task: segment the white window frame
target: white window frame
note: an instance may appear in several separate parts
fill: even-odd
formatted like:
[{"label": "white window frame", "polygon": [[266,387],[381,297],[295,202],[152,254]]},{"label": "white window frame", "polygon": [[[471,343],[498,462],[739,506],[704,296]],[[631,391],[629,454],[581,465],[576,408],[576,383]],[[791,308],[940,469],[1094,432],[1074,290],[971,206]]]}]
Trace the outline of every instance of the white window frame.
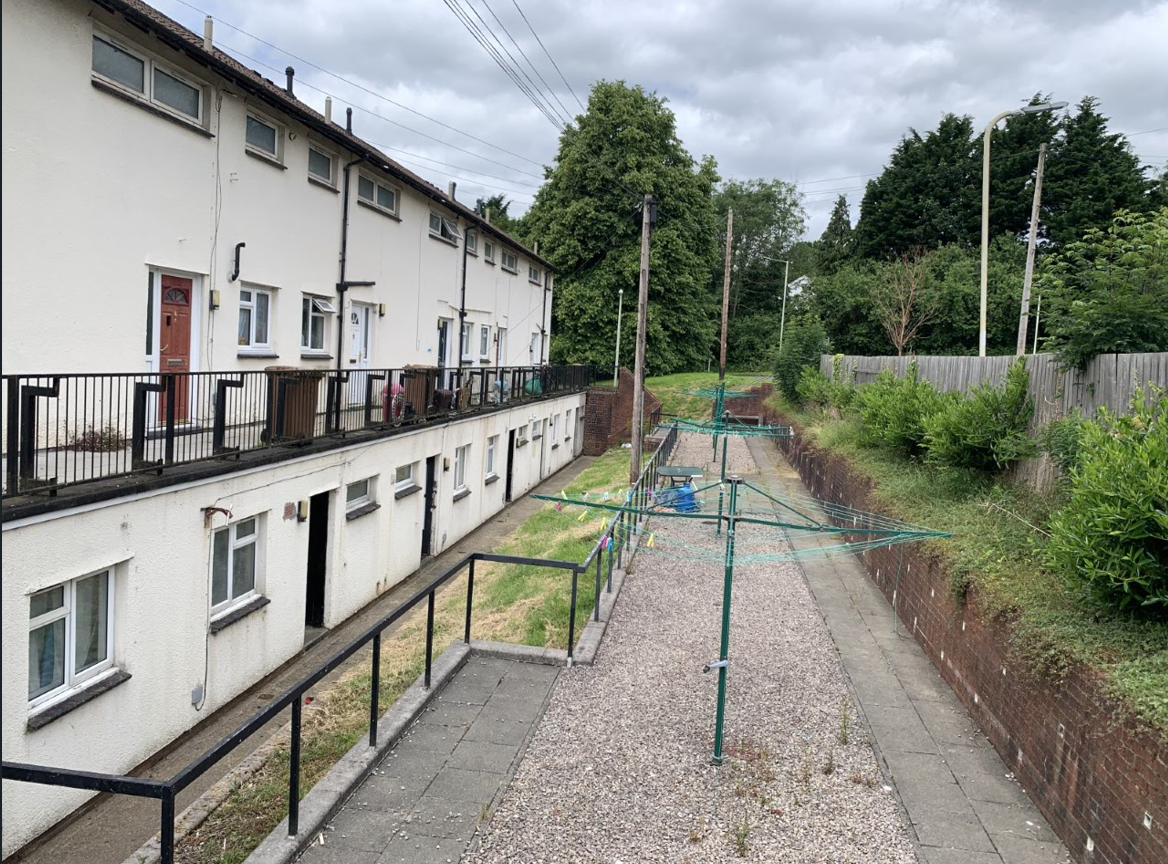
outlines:
[{"label": "white window frame", "polygon": [[484,466],[485,464],[485,478],[491,478],[497,476],[495,469],[495,459],[500,435],[488,436],[486,444]]},{"label": "white window frame", "polygon": [[468,254],[478,256],[477,243],[477,232],[467,230],[465,233],[466,250]]},{"label": "white window frame", "polygon": [[565,414],[565,429],[564,440],[567,441],[571,439],[572,435],[572,419],[573,409],[569,408]]},{"label": "white window frame", "polygon": [[539,432],[540,420],[530,420],[530,433],[529,437],[533,440],[540,438]]},{"label": "white window frame", "polygon": [[493,241],[487,240],[484,239],[484,259],[488,264],[495,265],[495,245]]},{"label": "white window frame", "polygon": [[[350,513],[366,505],[376,503],[376,476],[372,476],[347,484],[345,498],[346,512]],[[355,498],[350,497],[355,488],[362,484],[366,487],[364,493]]]},{"label": "white window frame", "polygon": [[[210,548],[210,580],[208,584],[212,618],[218,617],[260,595],[263,567],[263,554],[264,548],[262,540],[264,524],[263,513],[236,520],[212,532]],[[228,553],[226,567],[226,576],[227,598],[214,604],[214,570],[215,564],[214,551],[215,537],[222,532],[228,532]],[[254,546],[253,573],[253,583],[251,589],[234,596],[234,561],[238,550]],[[254,532],[241,539],[237,536],[238,526],[248,522],[254,522]]]},{"label": "white window frame", "polygon": [[487,324],[480,325],[479,353],[481,361],[489,361],[490,331],[490,326]]},{"label": "white window frame", "polygon": [[[284,141],[285,131],[283,126],[264,115],[249,108],[246,113],[245,119],[244,140],[246,152],[256,155],[262,159],[282,165],[284,164]],[[247,118],[251,118],[257,122],[273,129],[275,133],[274,138],[275,153],[273,153],[253,144],[246,139],[246,128]]]},{"label": "white window frame", "polygon": [[[241,315],[243,309],[251,309],[250,323],[249,342],[245,344],[238,344],[238,353],[245,354],[252,352],[270,353],[272,349],[272,335],[274,319],[275,292],[269,288],[242,283],[239,290],[239,306]],[[257,342],[255,338],[256,322],[256,294],[265,294],[268,298],[268,307],[267,342]],[[244,300],[243,296],[244,292],[248,292],[252,295],[250,300]],[[238,340],[238,324],[237,326],[237,342]]]},{"label": "white window frame", "polygon": [[[93,69],[91,56],[91,77],[130,96],[140,103],[147,105],[192,126],[203,129],[206,122],[206,85],[199,81],[131,45],[123,38],[103,29],[95,27],[92,36],[143,62],[143,90],[139,91]],[[154,95],[154,71],[156,67],[165,74],[195,89],[199,94],[198,117],[193,117],[158,100]]]},{"label": "white window frame", "polygon": [[554,413],[550,416],[549,429],[549,436],[552,444],[557,443],[558,437],[558,423],[559,417],[558,413]]},{"label": "white window frame", "polygon": [[455,449],[453,472],[454,472],[454,490],[456,493],[467,489],[466,478],[466,470],[470,455],[470,444],[466,444]]},{"label": "white window frame", "polygon": [[462,336],[461,341],[462,354],[460,359],[464,362],[471,361],[473,358],[471,350],[471,340],[473,332],[473,323],[469,321],[463,321],[461,329]]},{"label": "white window frame", "polygon": [[498,348],[498,358],[497,365],[504,368],[507,364],[507,353],[506,355],[508,328],[503,327],[496,327],[496,341]]},{"label": "white window frame", "polygon": [[457,241],[462,238],[462,234],[451,219],[435,211],[431,210],[429,214],[429,223],[428,228],[430,236],[456,246]]},{"label": "white window frame", "polygon": [[[414,477],[416,468],[418,462],[414,462],[406,465],[397,466],[395,470],[395,492],[401,492],[411,489],[416,485]],[[408,469],[408,476],[404,479],[400,476],[403,469]]]},{"label": "white window frame", "polygon": [[[32,709],[53,702],[76,690],[83,684],[114,666],[114,651],[115,567],[109,567],[94,571],[78,578],[37,591],[29,595],[29,604],[34,596],[59,588],[63,589],[63,606],[29,620],[29,633],[61,619],[65,620],[65,636],[63,650],[63,683],[53,689],[28,700],[28,707]],[[106,644],[106,657],[78,673],[75,669],[76,619],[76,585],[82,581],[103,575],[107,577]]]},{"label": "white window frame", "polygon": [[[337,311],[329,299],[318,295],[304,293],[302,297],[301,312],[301,353],[306,354],[328,355],[328,323],[331,317],[335,317]],[[312,320],[317,317],[323,318],[321,348],[311,347],[312,333]],[[305,308],[308,303],[309,325],[306,333],[303,326],[303,317]]]},{"label": "white window frame", "polygon": [[[399,214],[401,199],[401,190],[397,187],[381,180],[374,176],[365,172],[358,172],[357,189],[357,198],[359,202],[377,211],[399,218]],[[378,187],[393,194],[394,208],[387,208],[378,201]],[[361,194],[361,182],[362,178],[374,186],[372,199]]]},{"label": "white window frame", "polygon": [[[515,254],[504,249],[502,252],[501,266],[503,270],[513,274],[518,274],[518,259]],[[510,258],[510,264],[507,262]]]},{"label": "white window frame", "polygon": [[529,265],[529,282],[539,285],[543,285],[543,279],[542,281],[543,274],[541,269],[531,265]]},{"label": "white window frame", "polygon": [[[308,180],[335,190],[337,185],[337,157],[333,152],[313,142],[309,142],[308,148],[309,152],[306,167],[306,172]],[[329,159],[329,176],[325,178],[311,171],[311,156],[312,150]]]}]

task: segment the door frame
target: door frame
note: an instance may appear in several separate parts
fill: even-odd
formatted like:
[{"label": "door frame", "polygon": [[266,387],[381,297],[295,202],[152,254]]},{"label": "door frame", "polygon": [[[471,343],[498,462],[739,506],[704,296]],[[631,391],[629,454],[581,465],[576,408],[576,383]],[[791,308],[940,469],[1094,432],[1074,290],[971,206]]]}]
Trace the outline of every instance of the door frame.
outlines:
[{"label": "door frame", "polygon": [[[333,532],[332,530],[334,502],[335,496],[332,490],[326,490],[309,497],[308,541],[306,550],[305,575],[305,626],[324,627],[327,620],[328,598],[328,588],[330,572],[330,549]],[[313,544],[312,540],[314,524],[319,525],[313,518],[314,512],[318,509],[315,502],[323,501],[322,513],[323,525],[318,529],[323,535],[323,567],[320,576],[320,624],[309,623],[310,608],[308,598],[309,593],[312,589],[312,580],[311,576]]]},{"label": "door frame", "polygon": [[512,502],[513,492],[513,469],[517,429],[510,429],[508,436],[508,440],[504,494],[504,503]]},{"label": "door frame", "polygon": [[151,312],[151,353],[145,356],[146,371],[152,373],[160,373],[160,348],[162,295],[161,288],[162,276],[172,276],[191,280],[191,324],[190,373],[202,371],[202,337],[204,318],[203,287],[204,275],[172,268],[149,266],[148,272]]},{"label": "door frame", "polygon": [[436,522],[437,490],[438,483],[437,470],[438,455],[426,457],[424,470],[425,474],[423,490],[423,520],[421,534],[421,554],[422,558],[434,555],[434,534]]},{"label": "door frame", "polygon": [[[343,318],[346,329],[346,337],[350,337],[353,325],[350,319],[358,308],[364,310],[365,320],[365,346],[366,360],[365,365],[345,363],[343,365],[347,373],[369,371],[371,367],[371,359],[373,348],[373,312],[375,308],[372,304],[352,300],[347,306]],[[366,379],[359,374],[355,376],[349,375],[348,391],[348,404],[364,404]],[[347,360],[351,359],[351,338],[345,338]],[[354,387],[360,388],[354,395]],[[375,399],[380,398],[378,394],[374,394]]]}]

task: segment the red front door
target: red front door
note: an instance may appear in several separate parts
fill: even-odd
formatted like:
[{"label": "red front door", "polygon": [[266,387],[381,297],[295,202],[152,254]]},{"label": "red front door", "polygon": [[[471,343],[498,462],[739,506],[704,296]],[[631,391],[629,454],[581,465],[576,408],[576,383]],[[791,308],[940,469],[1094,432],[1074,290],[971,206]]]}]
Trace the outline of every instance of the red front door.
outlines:
[{"label": "red front door", "polygon": [[[191,306],[193,283],[191,279],[162,275],[161,283],[160,373],[186,373],[190,371],[191,317]],[[186,422],[188,415],[189,378],[184,374],[175,378],[175,422]],[[166,420],[166,396],[159,399],[159,420]]]}]

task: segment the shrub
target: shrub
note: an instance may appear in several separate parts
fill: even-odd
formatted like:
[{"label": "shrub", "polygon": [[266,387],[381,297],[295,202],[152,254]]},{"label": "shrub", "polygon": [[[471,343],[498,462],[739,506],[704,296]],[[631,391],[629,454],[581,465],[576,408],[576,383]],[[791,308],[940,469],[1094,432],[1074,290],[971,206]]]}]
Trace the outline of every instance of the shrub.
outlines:
[{"label": "shrub", "polygon": [[1168,401],[1163,390],[1154,388],[1149,401],[1138,390],[1130,416],[1115,417],[1101,410],[1098,422],[1084,421],[1079,463],[1070,469],[1068,503],[1049,519],[1051,537],[1046,550],[1048,566],[1062,578],[1098,601],[1126,610],[1141,609],[1162,614],[1168,610],[1168,473]]},{"label": "shrub", "polygon": [[928,380],[920,380],[917,365],[913,360],[903,378],[897,378],[890,369],[882,371],[874,383],[859,388],[856,397],[857,408],[863,420],[865,438],[868,443],[886,446],[911,456],[916,456],[923,450],[926,420],[956,400],[956,395],[939,394]]},{"label": "shrub", "polygon": [[805,365],[802,369],[796,385],[798,400],[800,404],[821,409],[826,409],[832,405],[832,381],[816,368]]},{"label": "shrub", "polygon": [[958,399],[926,419],[924,444],[928,462],[942,468],[964,468],[989,473],[1003,470],[1020,458],[1033,455],[1035,448],[1027,433],[1027,426],[1034,410],[1033,400],[1028,395],[1029,375],[1023,359],[1019,358],[1011,366],[1001,387],[986,383],[974,388],[968,398]]},{"label": "shrub", "polygon": [[75,435],[69,443],[71,449],[87,452],[113,452],[125,448],[128,444],[126,437],[117,429],[113,427],[107,427],[103,429],[89,428],[80,433]]},{"label": "shrub", "polygon": [[776,386],[785,397],[792,402],[799,402],[798,383],[804,367],[818,368],[821,354],[828,350],[828,340],[822,324],[817,318],[809,317],[793,321],[786,332],[782,348],[779,352],[774,371]]},{"label": "shrub", "polygon": [[1076,412],[1050,422],[1039,434],[1039,444],[1062,473],[1062,482],[1068,482],[1071,471],[1078,465],[1083,446],[1086,429],[1091,423]]}]

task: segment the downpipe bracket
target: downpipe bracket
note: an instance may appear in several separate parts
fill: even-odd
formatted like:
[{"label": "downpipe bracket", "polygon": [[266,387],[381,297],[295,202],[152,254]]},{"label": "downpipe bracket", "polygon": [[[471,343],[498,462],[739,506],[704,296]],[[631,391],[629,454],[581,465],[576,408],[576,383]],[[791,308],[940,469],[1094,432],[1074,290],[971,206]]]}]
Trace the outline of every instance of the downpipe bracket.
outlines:
[{"label": "downpipe bracket", "polygon": [[714,669],[728,667],[729,663],[729,659],[724,659],[715,661],[703,666],[703,673],[707,673]]}]

